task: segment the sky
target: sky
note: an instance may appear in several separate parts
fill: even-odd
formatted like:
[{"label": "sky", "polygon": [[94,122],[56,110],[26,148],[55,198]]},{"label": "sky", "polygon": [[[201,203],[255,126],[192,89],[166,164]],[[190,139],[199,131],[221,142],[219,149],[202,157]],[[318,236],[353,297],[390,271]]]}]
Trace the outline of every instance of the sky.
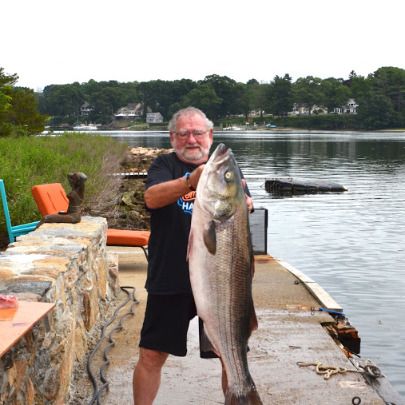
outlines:
[{"label": "sky", "polygon": [[212,0],[2,0],[0,8],[0,65],[7,74],[18,74],[18,84],[39,91],[49,84],[84,83],[92,79],[99,81],[116,80],[120,82],[187,79],[202,80],[206,75],[217,74],[245,83],[253,78],[261,82],[271,82],[276,75],[283,76],[288,73],[294,81],[299,77],[314,76],[324,79],[330,77],[346,79],[353,70],[359,75],[365,76],[384,66],[393,66],[405,69],[404,30],[405,1],[399,0]]}]

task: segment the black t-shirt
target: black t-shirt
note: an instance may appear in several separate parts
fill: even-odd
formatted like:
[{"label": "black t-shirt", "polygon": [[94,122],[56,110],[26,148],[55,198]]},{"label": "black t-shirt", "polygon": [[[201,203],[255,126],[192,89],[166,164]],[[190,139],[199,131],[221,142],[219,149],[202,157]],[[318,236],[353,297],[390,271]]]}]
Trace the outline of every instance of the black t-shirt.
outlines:
[{"label": "black t-shirt", "polygon": [[[149,293],[158,294],[168,294],[191,293],[191,287],[189,277],[188,264],[186,259],[188,240],[190,230],[192,209],[195,197],[195,192],[191,191],[174,203],[162,208],[150,210],[151,214],[151,233],[148,248],[149,258],[147,278],[145,287]],[[154,161],[148,171],[148,177],[146,183],[146,189],[153,185],[182,177],[188,172],[191,173],[197,166],[181,162],[173,151],[173,153],[158,156]]]}]

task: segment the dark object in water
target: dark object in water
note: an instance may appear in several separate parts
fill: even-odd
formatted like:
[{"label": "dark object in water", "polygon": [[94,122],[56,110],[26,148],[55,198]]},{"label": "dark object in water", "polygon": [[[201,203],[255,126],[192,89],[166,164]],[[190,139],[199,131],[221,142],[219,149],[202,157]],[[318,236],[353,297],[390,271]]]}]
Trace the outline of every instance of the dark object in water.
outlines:
[{"label": "dark object in water", "polygon": [[310,181],[301,180],[290,178],[274,178],[270,179],[265,179],[265,188],[267,192],[277,194],[303,194],[308,193],[331,192],[343,192],[348,190],[345,187],[339,184],[331,182],[314,180]]}]

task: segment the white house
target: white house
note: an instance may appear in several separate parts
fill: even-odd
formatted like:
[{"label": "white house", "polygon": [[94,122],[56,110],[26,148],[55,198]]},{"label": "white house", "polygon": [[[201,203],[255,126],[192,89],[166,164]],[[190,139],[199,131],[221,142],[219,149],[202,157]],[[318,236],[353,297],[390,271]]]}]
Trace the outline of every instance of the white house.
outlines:
[{"label": "white house", "polygon": [[329,113],[327,108],[323,106],[319,106],[315,104],[311,106],[311,108],[308,107],[304,104],[293,103],[293,111],[287,114],[292,115],[299,115],[320,114],[325,114]]},{"label": "white house", "polygon": [[160,112],[148,112],[146,115],[146,123],[163,123],[163,117]]},{"label": "white house", "polygon": [[143,113],[143,107],[141,103],[132,103],[120,108],[113,116],[117,119],[132,119],[141,118]]},{"label": "white house", "polygon": [[88,102],[85,102],[81,105],[80,110],[80,115],[83,116],[88,116],[93,110],[94,112],[94,107],[89,104]]},{"label": "white house", "polygon": [[[311,109],[304,104],[294,103],[292,111],[287,114],[290,115],[298,115],[321,114],[328,114],[328,109],[324,106],[319,106],[315,104],[311,106]],[[332,113],[339,114],[357,114],[358,105],[354,99],[350,98],[345,105],[339,107],[335,107]]]},{"label": "white house", "polygon": [[357,109],[359,106],[353,98],[350,98],[345,105],[344,105],[340,107],[335,107],[334,109],[334,113],[339,114],[357,114]]},{"label": "white house", "polygon": [[302,104],[295,103],[294,102],[292,111],[287,114],[290,115],[309,115],[309,108]]}]

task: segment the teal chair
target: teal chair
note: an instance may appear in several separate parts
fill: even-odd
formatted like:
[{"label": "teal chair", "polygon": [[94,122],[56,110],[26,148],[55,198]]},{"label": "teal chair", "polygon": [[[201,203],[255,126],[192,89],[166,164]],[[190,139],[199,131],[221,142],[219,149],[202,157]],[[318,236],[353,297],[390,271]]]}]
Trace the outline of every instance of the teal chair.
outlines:
[{"label": "teal chair", "polygon": [[0,193],[4,214],[6,225],[10,243],[15,241],[16,237],[22,235],[26,234],[36,229],[37,225],[38,225],[39,221],[18,225],[13,226],[11,223],[11,220],[8,206],[6,193],[3,179],[0,179]]}]

